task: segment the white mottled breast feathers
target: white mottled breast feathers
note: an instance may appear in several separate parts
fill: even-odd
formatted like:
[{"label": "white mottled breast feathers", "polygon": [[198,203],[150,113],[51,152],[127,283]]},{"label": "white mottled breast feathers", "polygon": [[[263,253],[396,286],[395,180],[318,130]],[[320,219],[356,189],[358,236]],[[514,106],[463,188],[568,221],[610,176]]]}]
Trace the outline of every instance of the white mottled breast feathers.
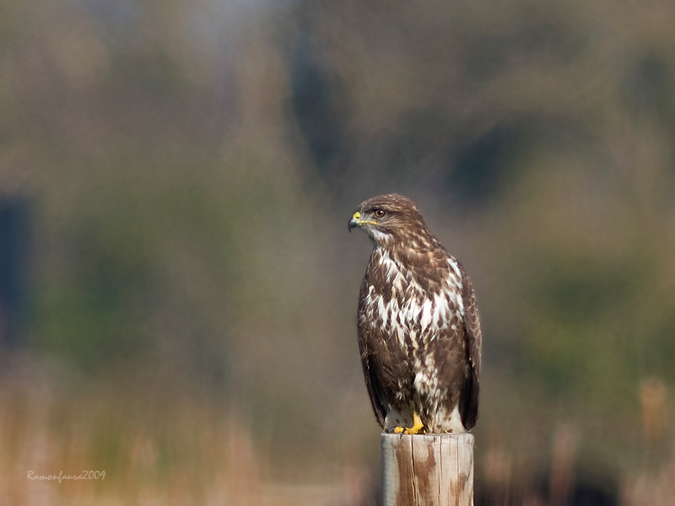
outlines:
[{"label": "white mottled breast feathers", "polygon": [[385,287],[377,287],[372,284],[368,286],[366,297],[366,308],[368,320],[379,325],[381,330],[393,337],[400,347],[405,349],[409,346],[416,350],[424,348],[424,342],[431,342],[437,337],[440,330],[447,328],[458,329],[459,320],[463,319],[464,309],[461,295],[462,283],[461,272],[454,258],[448,257],[448,269],[443,269],[445,275],[436,291],[428,293],[412,275],[410,270],[406,269],[383,248],[377,248],[374,254],[374,261],[379,262],[383,279],[379,283],[385,283],[389,296],[387,300],[382,292]]}]

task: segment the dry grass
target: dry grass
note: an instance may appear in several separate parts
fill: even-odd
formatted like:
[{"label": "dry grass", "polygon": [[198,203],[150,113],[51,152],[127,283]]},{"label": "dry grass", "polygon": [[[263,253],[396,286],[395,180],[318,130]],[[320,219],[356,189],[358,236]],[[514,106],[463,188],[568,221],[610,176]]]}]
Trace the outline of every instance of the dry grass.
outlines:
[{"label": "dry grass", "polygon": [[[217,403],[192,395],[186,391],[167,393],[102,384],[84,386],[44,373],[39,364],[33,363],[3,375],[0,385],[0,504],[17,506],[40,505],[223,505],[336,505],[361,504],[368,484],[363,471],[346,468],[319,482],[311,477],[303,479],[302,465],[297,465],[297,471],[286,469],[284,474],[296,477],[290,483],[276,482],[264,449],[252,433],[246,420],[235,411],[226,411]],[[105,478],[76,480],[69,478],[85,471],[105,471]],[[55,477],[49,482],[41,477]],[[59,484],[57,477],[65,476]]]},{"label": "dry grass", "polygon": [[[0,504],[17,506],[40,505],[249,505],[253,506],[282,505],[374,505],[375,477],[367,469],[336,458],[336,462],[325,462],[321,474],[308,471],[307,455],[289,455],[286,461],[272,458],[268,438],[253,431],[246,415],[234,410],[224,410],[223,405],[184,389],[128,388],[129,381],[83,385],[46,368],[33,360],[7,368],[0,382]],[[571,425],[561,425],[553,435],[546,473],[523,473],[522,463],[533,457],[509,454],[496,447],[488,448],[485,440],[478,446],[477,475],[477,505],[511,504],[518,505],[570,504],[575,487],[585,480],[574,471],[581,436]],[[666,456],[616,480],[615,496],[623,506],[672,504],[675,460]],[[105,471],[105,479],[46,481],[27,477],[78,475],[86,471]]]}]

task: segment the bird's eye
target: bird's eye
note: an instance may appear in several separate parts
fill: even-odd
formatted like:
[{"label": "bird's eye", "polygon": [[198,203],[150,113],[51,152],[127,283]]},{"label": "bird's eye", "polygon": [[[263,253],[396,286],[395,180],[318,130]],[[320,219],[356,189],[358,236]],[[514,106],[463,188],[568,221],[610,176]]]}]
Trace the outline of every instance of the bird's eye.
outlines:
[{"label": "bird's eye", "polygon": [[381,209],[377,209],[373,213],[375,217],[380,218],[384,217],[386,213],[385,212],[385,211]]}]

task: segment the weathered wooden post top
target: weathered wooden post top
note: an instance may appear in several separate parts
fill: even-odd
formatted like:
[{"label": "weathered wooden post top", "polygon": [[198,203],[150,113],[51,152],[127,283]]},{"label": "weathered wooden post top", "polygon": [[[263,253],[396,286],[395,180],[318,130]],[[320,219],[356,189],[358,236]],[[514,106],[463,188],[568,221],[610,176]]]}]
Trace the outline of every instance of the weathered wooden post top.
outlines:
[{"label": "weathered wooden post top", "polygon": [[382,433],[381,440],[382,490],[384,506],[473,506],[474,476],[474,437],[471,433],[414,435]]}]

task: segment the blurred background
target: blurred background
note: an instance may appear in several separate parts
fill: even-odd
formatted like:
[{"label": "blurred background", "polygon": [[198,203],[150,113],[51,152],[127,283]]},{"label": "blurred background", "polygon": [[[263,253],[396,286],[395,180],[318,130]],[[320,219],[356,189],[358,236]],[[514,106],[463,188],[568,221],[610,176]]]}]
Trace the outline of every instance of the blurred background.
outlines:
[{"label": "blurred background", "polygon": [[[484,346],[481,408],[476,433],[476,505],[674,505],[675,471],[672,388],[675,383],[675,5],[670,0],[614,1],[456,0],[452,2],[259,0],[0,0],[0,505],[376,505],[380,435],[362,379],[355,330],[356,298],[371,246],[364,234],[347,234],[347,221],[362,199],[393,190],[415,199],[436,236],[462,262],[474,281],[483,322]],[[31,481],[26,475],[80,474],[83,470],[106,471],[104,480]]]}]

